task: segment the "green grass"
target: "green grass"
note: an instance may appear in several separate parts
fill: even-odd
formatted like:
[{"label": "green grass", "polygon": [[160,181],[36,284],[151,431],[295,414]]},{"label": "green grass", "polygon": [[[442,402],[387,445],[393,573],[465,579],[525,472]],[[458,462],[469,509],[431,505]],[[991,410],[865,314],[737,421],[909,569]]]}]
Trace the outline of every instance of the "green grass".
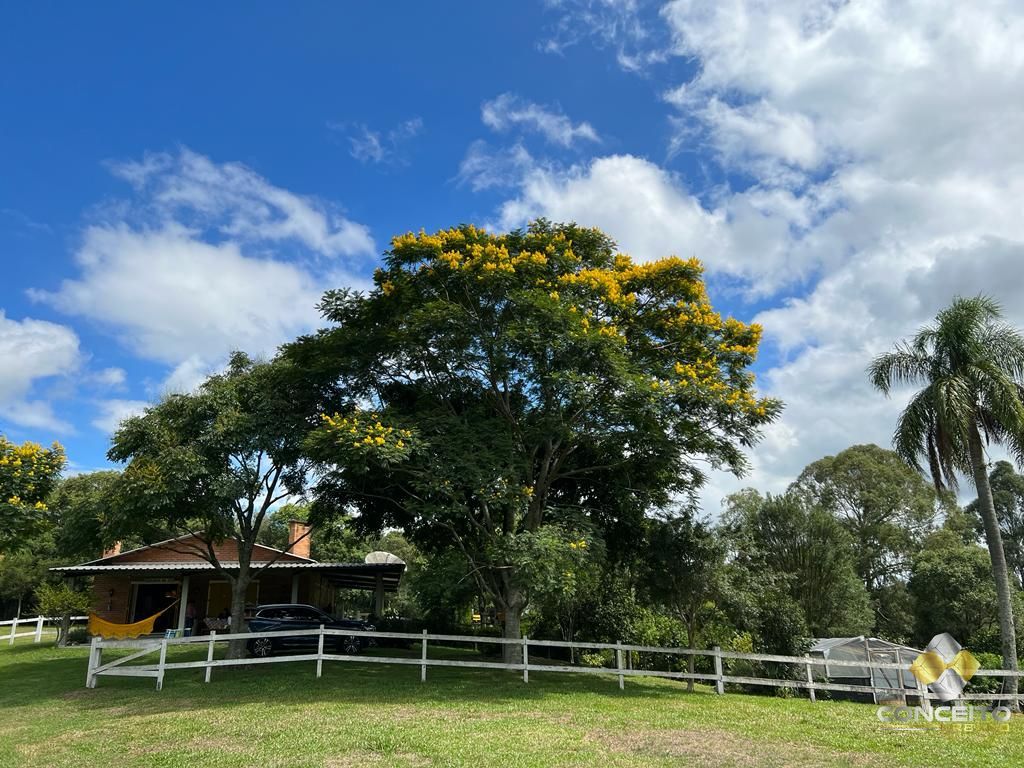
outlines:
[{"label": "green grass", "polygon": [[[705,688],[688,694],[678,682],[628,677],[625,691],[619,691],[614,677],[532,672],[529,685],[510,672],[430,668],[426,684],[419,683],[419,667],[325,662],[323,678],[316,680],[314,664],[306,662],[214,671],[212,684],[203,684],[201,670],[168,672],[163,692],[154,691],[154,680],[101,677],[95,690],[84,689],[87,649],[61,649],[22,642],[11,648],[0,644],[0,766],[191,766],[331,766],[719,766],[1007,766],[1024,761],[1024,719],[1017,717],[1006,729],[942,730],[903,733],[880,726],[870,705],[739,695],[717,696]],[[175,651],[174,659],[201,650]]]}]

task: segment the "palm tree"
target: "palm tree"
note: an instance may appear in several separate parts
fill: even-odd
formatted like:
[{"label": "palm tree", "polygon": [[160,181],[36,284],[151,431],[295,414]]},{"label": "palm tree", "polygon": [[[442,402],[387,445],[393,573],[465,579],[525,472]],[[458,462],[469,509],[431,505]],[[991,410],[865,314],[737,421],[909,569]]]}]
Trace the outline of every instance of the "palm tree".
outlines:
[{"label": "palm tree", "polygon": [[[978,508],[983,522],[998,599],[1003,665],[1008,670],[1017,670],[1016,643],[1010,584],[1002,541],[988,477],[985,445],[990,442],[1002,444],[1021,463],[1024,456],[1024,337],[1019,331],[1001,321],[1001,307],[991,298],[981,296],[970,298],[956,297],[951,305],[937,315],[935,323],[920,330],[910,341],[898,344],[893,351],[875,358],[868,370],[873,385],[887,395],[893,387],[921,383],[925,387],[915,394],[899,418],[893,441],[895,450],[911,467],[921,470],[919,458],[925,456],[937,490],[956,489],[958,471],[972,478],[978,494]],[[1017,695],[1017,678],[1005,677],[1003,689],[1008,698]],[[1016,709],[1017,699],[1010,700]]]}]

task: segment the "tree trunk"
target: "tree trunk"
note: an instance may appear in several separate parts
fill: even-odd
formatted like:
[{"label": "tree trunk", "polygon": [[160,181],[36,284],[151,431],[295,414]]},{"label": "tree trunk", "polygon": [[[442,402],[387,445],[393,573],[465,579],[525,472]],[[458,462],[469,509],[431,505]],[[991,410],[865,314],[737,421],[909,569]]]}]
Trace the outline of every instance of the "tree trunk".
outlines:
[{"label": "tree trunk", "polygon": [[17,602],[17,606],[16,610],[15,621],[21,618],[23,596],[19,595]]},{"label": "tree trunk", "polygon": [[[246,632],[245,611],[245,605],[247,592],[251,579],[248,566],[240,563],[239,575],[232,581],[232,589],[229,631],[234,634]],[[231,659],[245,658],[246,652],[246,643],[245,639],[231,640],[229,644],[227,657]]]},{"label": "tree trunk", "polygon": [[71,617],[70,612],[65,611],[61,617],[56,644],[57,646],[62,648],[67,646],[70,629]]},{"label": "tree trunk", "polygon": [[[519,589],[510,586],[502,601],[505,615],[503,636],[507,639],[521,639],[521,617],[526,604],[525,597]],[[510,643],[503,646],[503,659],[506,664],[522,664],[522,647],[520,643]]]},{"label": "tree trunk", "polygon": [[[978,509],[984,525],[986,541],[990,555],[992,572],[997,592],[1003,664],[1004,669],[1017,670],[1017,659],[1015,629],[1008,572],[999,524],[994,507],[981,438],[976,421],[972,421],[968,437],[974,480],[978,494]],[[1018,685],[1016,676],[1004,677],[1003,692],[1010,698],[1006,701],[1015,712],[1019,706],[1016,696]]]}]

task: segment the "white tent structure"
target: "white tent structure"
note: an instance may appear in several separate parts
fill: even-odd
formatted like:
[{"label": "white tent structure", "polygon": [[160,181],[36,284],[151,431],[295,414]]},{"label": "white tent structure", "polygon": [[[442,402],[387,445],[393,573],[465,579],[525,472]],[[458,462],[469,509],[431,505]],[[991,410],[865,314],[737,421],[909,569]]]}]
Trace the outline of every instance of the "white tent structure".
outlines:
[{"label": "white tent structure", "polygon": [[[869,686],[882,689],[890,689],[893,694],[900,690],[917,692],[917,680],[909,670],[902,671],[902,686],[899,671],[892,669],[883,669],[873,666],[871,662],[909,664],[921,653],[918,649],[872,637],[858,636],[854,637],[824,638],[817,639],[808,651],[811,658],[821,658],[823,663],[813,664],[813,672],[816,677],[824,677],[844,684]],[[863,661],[864,666],[834,666],[827,662],[832,661]]]}]

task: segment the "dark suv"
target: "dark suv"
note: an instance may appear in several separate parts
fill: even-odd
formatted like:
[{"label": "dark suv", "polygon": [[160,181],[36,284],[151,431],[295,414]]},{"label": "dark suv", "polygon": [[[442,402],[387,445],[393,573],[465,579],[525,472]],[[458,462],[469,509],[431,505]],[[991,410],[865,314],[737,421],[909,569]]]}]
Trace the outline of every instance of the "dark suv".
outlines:
[{"label": "dark suv", "polygon": [[[287,636],[288,630],[300,630],[319,629],[321,624],[327,629],[348,629],[372,631],[376,628],[367,622],[354,619],[335,618],[312,606],[299,604],[273,604],[257,606],[248,622],[248,630],[253,633],[282,632],[280,637],[260,637],[248,641],[247,646],[250,655],[264,658],[282,650],[305,650],[317,648],[319,640],[317,635]],[[360,636],[328,635],[324,637],[325,649],[352,655],[370,644],[370,638]]]}]

